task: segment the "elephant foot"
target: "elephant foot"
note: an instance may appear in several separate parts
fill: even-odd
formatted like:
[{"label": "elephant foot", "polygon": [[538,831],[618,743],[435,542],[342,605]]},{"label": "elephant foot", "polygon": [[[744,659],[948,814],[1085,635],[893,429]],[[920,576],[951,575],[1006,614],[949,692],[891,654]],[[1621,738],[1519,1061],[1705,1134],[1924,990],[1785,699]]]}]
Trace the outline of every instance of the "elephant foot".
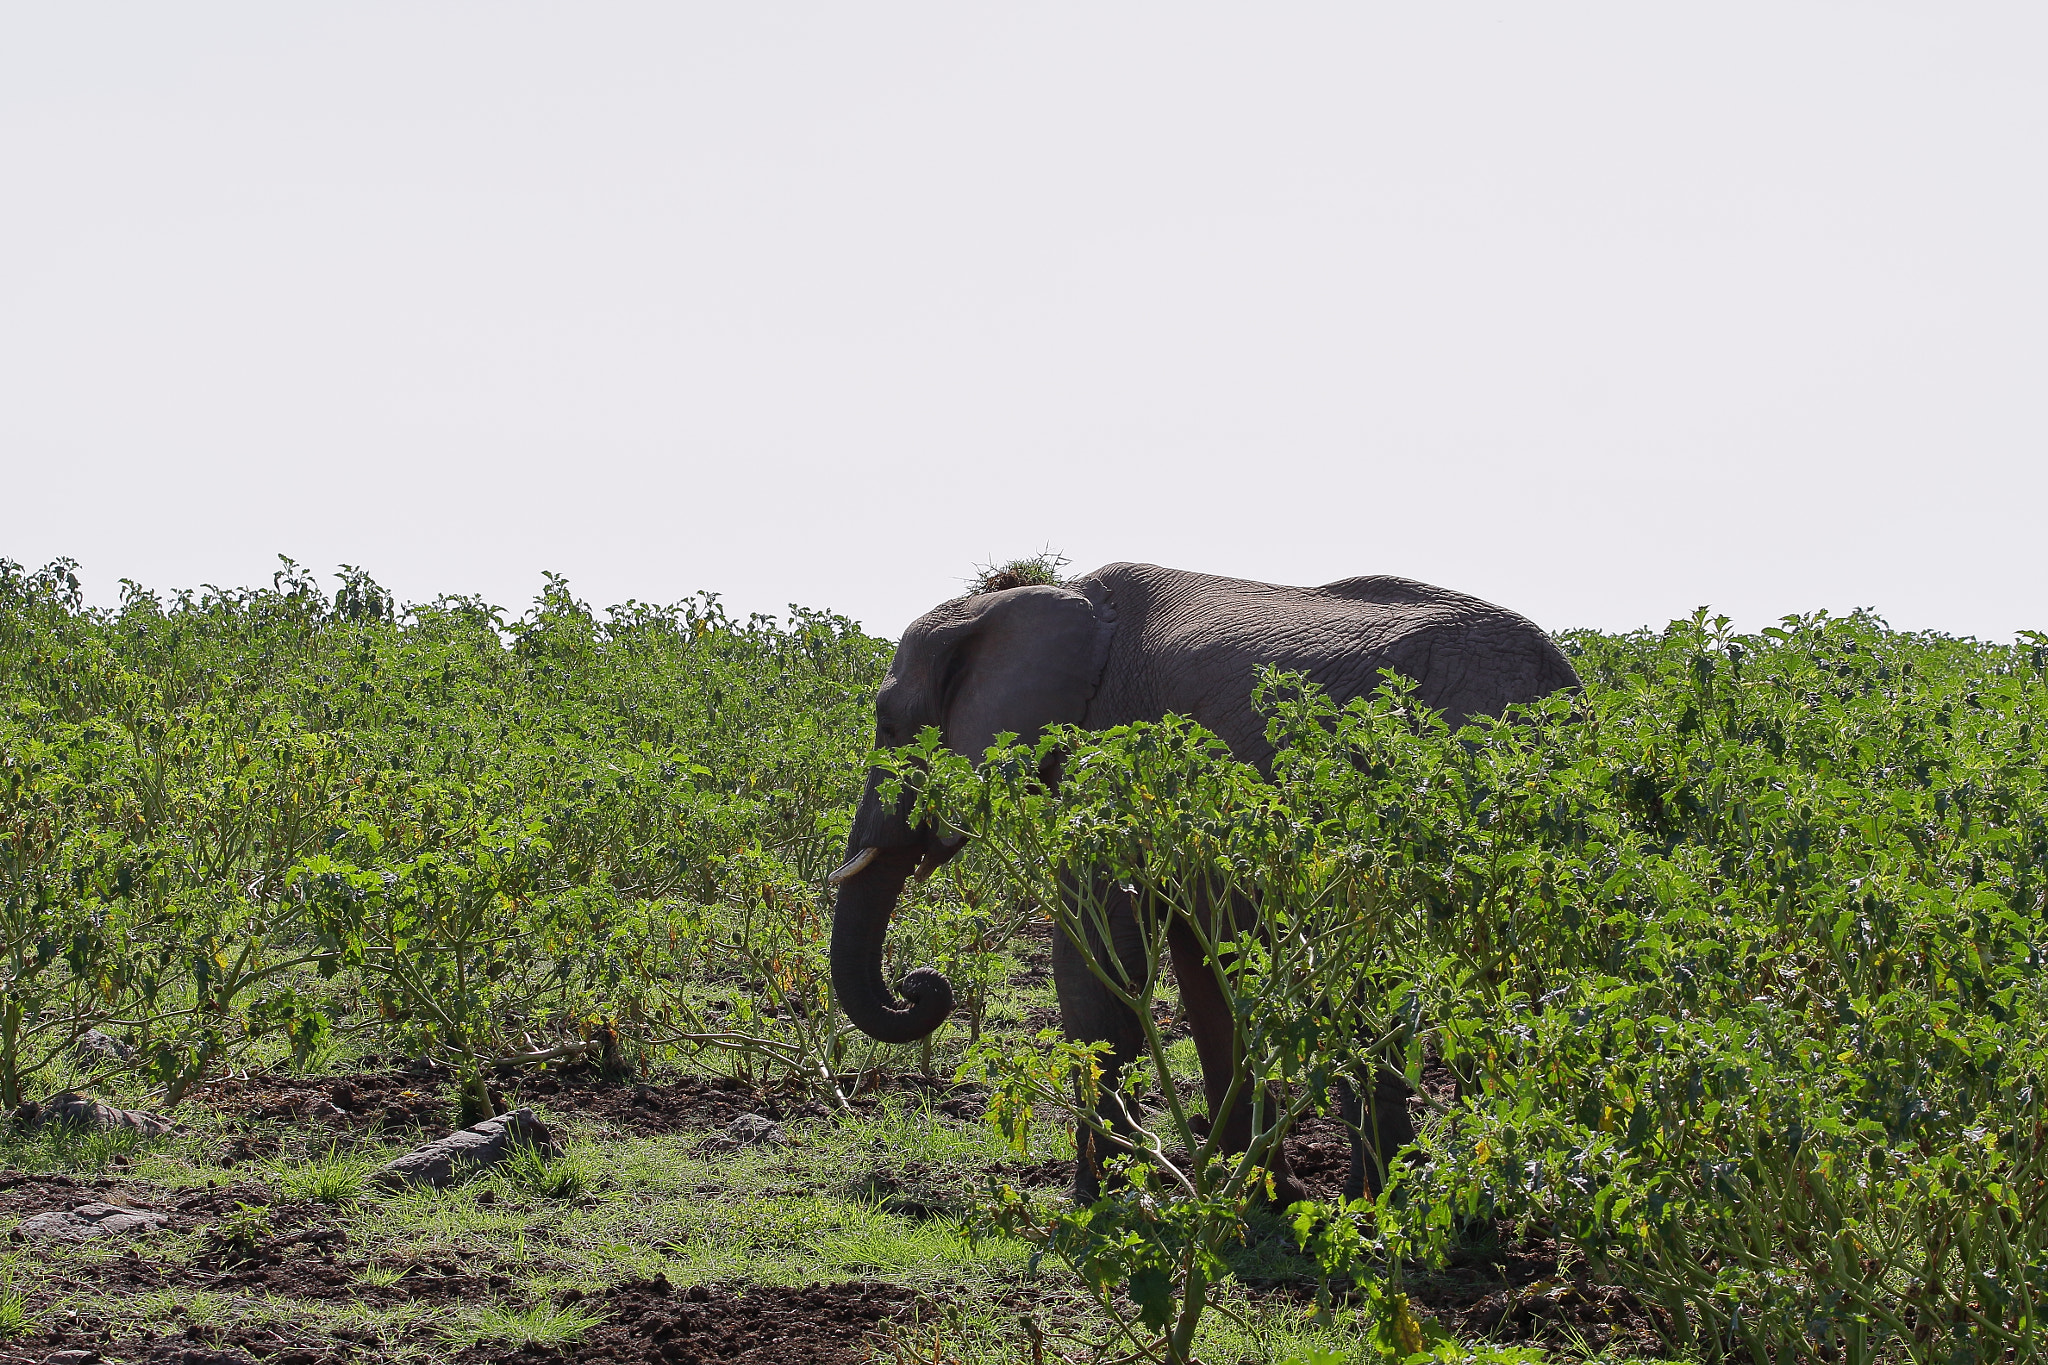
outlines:
[{"label": "elephant foot", "polygon": [[[1274,1173],[1270,1186],[1272,1193],[1268,1204],[1276,1210],[1284,1210],[1296,1203],[1312,1199],[1313,1195],[1290,1173]],[[1261,1187],[1261,1199],[1265,1198],[1265,1189]]]}]

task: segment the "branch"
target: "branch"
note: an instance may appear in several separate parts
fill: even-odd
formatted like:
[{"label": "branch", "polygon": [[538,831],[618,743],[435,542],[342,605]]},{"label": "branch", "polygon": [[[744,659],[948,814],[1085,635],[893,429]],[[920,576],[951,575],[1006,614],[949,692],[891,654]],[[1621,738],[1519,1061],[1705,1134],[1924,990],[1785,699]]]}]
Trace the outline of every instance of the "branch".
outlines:
[{"label": "branch", "polygon": [[554,1047],[500,1057],[492,1060],[488,1065],[504,1068],[542,1063],[563,1058],[579,1058],[600,1045],[596,1040],[561,1044]]}]

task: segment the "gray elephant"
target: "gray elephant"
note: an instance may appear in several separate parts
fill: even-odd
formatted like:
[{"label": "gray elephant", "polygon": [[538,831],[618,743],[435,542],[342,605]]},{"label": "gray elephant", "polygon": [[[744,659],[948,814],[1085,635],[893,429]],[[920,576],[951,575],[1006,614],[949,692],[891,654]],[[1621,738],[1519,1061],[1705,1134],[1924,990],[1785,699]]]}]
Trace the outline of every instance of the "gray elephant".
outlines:
[{"label": "gray elephant", "polygon": [[[1266,768],[1272,755],[1251,697],[1256,671],[1266,664],[1304,673],[1340,703],[1373,690],[1389,667],[1417,682],[1420,699],[1456,723],[1579,684],[1572,668],[1544,631],[1512,611],[1460,594],[1395,576],[1356,577],[1313,588],[1283,586],[1119,562],[1055,586],[1022,586],[945,602],[906,630],[878,696],[876,748],[897,747],[936,725],[950,750],[977,758],[1001,731],[1034,740],[1044,727],[1064,722],[1101,730],[1179,712],[1216,733],[1239,759]],[[954,1005],[951,986],[937,970],[922,967],[903,978],[900,1003],[882,977],[883,944],[891,915],[908,878],[942,864],[958,847],[907,821],[903,808],[879,800],[874,772],[850,833],[847,862],[838,872],[830,964],[839,1001],[856,1026],[879,1040],[901,1044],[927,1036]],[[1168,943],[1186,1021],[1200,1058],[1211,1114],[1231,1086],[1234,1042],[1229,1011],[1190,930],[1174,925]],[[1140,1023],[1088,971],[1075,947],[1061,936],[1054,944],[1053,973],[1066,1037],[1112,1044],[1109,1087],[1142,1046]],[[1368,1135],[1373,1159],[1354,1142],[1348,1195],[1376,1187],[1381,1160],[1412,1138],[1405,1085],[1392,1073],[1381,1074],[1367,1123],[1355,1098],[1345,1095],[1346,1118]],[[1225,1148],[1241,1152],[1251,1136],[1248,1104],[1223,1117]],[[1084,1132],[1075,1195],[1092,1199],[1098,1181]],[[1281,1159],[1274,1172],[1282,1207],[1302,1192]]]}]

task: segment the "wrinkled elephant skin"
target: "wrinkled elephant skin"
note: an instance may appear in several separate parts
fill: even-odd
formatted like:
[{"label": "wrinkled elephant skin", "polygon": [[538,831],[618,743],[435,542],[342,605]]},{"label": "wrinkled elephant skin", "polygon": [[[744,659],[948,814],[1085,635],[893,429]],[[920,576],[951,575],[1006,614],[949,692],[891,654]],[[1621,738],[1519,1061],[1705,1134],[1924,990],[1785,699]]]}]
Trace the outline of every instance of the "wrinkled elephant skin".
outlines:
[{"label": "wrinkled elephant skin", "polygon": [[[1120,562],[1056,586],[1019,587],[946,602],[912,624],[899,644],[877,700],[876,748],[903,746],[929,725],[939,727],[949,750],[978,758],[999,732],[1032,740],[1047,726],[1068,722],[1099,730],[1178,712],[1221,736],[1236,757],[1264,768],[1273,756],[1251,697],[1256,671],[1265,664],[1303,673],[1340,703],[1375,689],[1385,668],[1414,679],[1422,702],[1445,712],[1452,725],[1579,684],[1569,663],[1544,631],[1516,613],[1461,594],[1392,576],[1352,578],[1314,588],[1282,586]],[[925,967],[904,978],[900,1002],[881,975],[884,936],[904,882],[954,851],[880,801],[873,775],[854,824],[838,888],[832,944],[833,977],[840,1002],[857,1026],[885,1042],[910,1042],[935,1030],[952,1008],[953,990],[939,972]],[[1066,1036],[1112,1043],[1111,1087],[1143,1040],[1138,1021],[1089,974],[1076,947],[1062,939],[1054,944],[1054,977]],[[1212,1109],[1230,1088],[1233,1044],[1228,1010],[1190,930],[1176,925],[1168,940]],[[1404,1084],[1383,1073],[1365,1106],[1355,1094],[1340,1096],[1348,1119],[1372,1135],[1373,1154],[1354,1151],[1351,1194],[1376,1184],[1377,1157],[1412,1139]],[[1248,1105],[1226,1116],[1225,1143],[1240,1151],[1249,1135]],[[1076,1195],[1091,1198],[1097,1185],[1091,1161],[1078,1162]],[[1299,1191],[1283,1162],[1276,1172],[1283,1202]]]}]

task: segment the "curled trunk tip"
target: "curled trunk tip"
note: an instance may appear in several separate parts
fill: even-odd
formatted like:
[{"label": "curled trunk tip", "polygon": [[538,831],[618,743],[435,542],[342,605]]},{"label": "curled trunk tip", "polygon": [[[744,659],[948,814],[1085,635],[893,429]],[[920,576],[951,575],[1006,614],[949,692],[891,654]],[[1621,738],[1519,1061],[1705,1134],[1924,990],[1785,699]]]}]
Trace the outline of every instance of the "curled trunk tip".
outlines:
[{"label": "curled trunk tip", "polygon": [[912,1043],[930,1034],[950,1015],[954,1004],[954,992],[944,975],[928,966],[911,972],[901,981],[902,1001],[891,991],[882,974],[883,949],[888,925],[901,891],[925,850],[915,846],[897,849],[867,848],[849,862],[838,884],[831,947],[832,979],[840,1006],[857,1027],[877,1040],[890,1043]]}]

